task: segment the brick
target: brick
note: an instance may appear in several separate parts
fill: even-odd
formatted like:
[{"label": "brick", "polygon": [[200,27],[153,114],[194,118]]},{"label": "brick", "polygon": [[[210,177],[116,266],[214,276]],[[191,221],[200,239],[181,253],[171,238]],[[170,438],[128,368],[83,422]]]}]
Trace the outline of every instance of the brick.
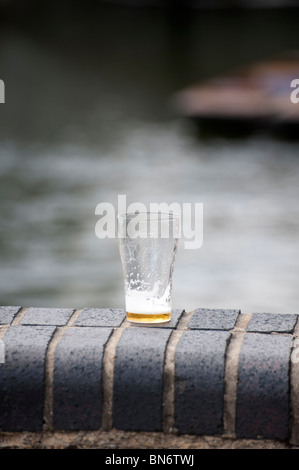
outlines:
[{"label": "brick", "polygon": [[288,438],[289,390],[289,359],[292,337],[288,336],[251,333],[245,335],[239,358],[239,365],[237,395],[237,412],[236,431],[238,437],[251,438],[261,437],[272,439],[284,439]]},{"label": "brick", "polygon": [[251,332],[280,332],[291,333],[295,326],[297,319],[297,315],[293,314],[282,314],[260,313],[253,313],[250,321],[247,327],[246,331]]},{"label": "brick", "polygon": [[89,326],[112,327],[119,327],[124,320],[126,316],[126,312],[122,309],[102,308],[85,308],[79,315],[75,323],[75,326]]},{"label": "brick", "polygon": [[184,311],[185,310],[175,309],[171,311],[171,319],[169,322],[161,323],[145,324],[131,323],[131,327],[137,327],[156,328],[172,328],[172,329],[176,328],[181,317]]},{"label": "brick", "polygon": [[112,332],[112,328],[82,327],[70,327],[64,335],[56,347],[54,361],[53,390],[53,423],[54,429],[69,430],[94,430],[100,428],[102,415],[102,364],[104,348]]},{"label": "brick", "polygon": [[226,310],[222,309],[210,309],[200,308],[195,310],[190,320],[189,325],[190,329],[219,330],[229,330],[234,328],[237,317],[240,312],[239,310],[235,310],[229,309]]},{"label": "brick", "polygon": [[28,308],[24,316],[21,321],[21,325],[50,325],[61,326],[66,325],[74,311],[74,309],[54,308]]},{"label": "brick", "polygon": [[190,330],[184,332],[178,344],[175,355],[175,425],[179,433],[202,434],[220,434],[223,430],[223,406],[225,357],[226,346],[230,336],[230,332],[220,331],[206,331]]},{"label": "brick", "polygon": [[11,324],[11,323],[18,312],[21,308],[20,306],[0,306],[0,324]]},{"label": "brick", "polygon": [[4,431],[37,431],[42,430],[43,420],[44,373],[46,352],[48,345],[55,330],[54,326],[16,326],[9,328],[3,338],[5,346],[5,363],[0,365],[0,429]]},{"label": "brick", "polygon": [[114,369],[113,415],[113,424],[117,429],[137,431],[162,431],[162,426],[163,376],[163,371],[165,351],[167,342],[171,333],[171,329],[155,328],[141,328],[129,328],[125,329],[117,345]]}]

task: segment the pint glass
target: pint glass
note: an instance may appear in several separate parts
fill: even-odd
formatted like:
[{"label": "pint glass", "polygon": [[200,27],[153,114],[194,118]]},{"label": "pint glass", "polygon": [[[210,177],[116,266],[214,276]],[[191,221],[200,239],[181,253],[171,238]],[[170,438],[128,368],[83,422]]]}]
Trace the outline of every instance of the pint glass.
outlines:
[{"label": "pint glass", "polygon": [[172,293],[172,278],[179,235],[179,215],[172,213],[150,212],[118,214],[118,231],[120,255],[123,270],[126,313],[129,321],[140,323],[157,323],[166,322],[171,319]]}]

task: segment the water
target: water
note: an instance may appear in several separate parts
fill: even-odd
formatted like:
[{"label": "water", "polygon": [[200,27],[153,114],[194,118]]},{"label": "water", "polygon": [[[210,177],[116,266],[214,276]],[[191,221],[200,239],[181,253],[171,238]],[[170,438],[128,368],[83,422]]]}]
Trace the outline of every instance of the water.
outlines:
[{"label": "water", "polygon": [[187,250],[179,243],[173,278],[173,308],[239,308],[244,312],[260,311],[290,313],[299,313],[298,290],[299,260],[299,143],[279,141],[261,132],[245,139],[231,140],[217,137],[206,140],[197,137],[191,124],[174,115],[169,105],[172,93],[186,85],[230,67],[299,46],[294,15],[264,14],[230,15],[210,12],[177,22],[163,12],[104,8],[95,14],[73,10],[69,18],[54,2],[53,11],[48,7],[38,22],[25,16],[24,24],[15,17],[0,28],[0,74],[6,85],[6,103],[0,107],[0,304],[48,307],[124,307],[122,269],[116,239],[98,239],[95,234],[95,208],[100,201],[116,204],[118,194],[127,194],[127,202],[202,202],[204,206],[204,241],[200,250]]}]

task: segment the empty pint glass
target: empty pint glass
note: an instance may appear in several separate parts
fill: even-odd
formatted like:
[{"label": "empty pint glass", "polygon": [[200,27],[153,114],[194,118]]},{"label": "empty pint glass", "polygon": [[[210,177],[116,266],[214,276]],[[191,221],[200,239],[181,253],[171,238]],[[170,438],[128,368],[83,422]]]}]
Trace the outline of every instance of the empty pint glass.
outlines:
[{"label": "empty pint glass", "polygon": [[127,317],[129,321],[141,323],[157,323],[166,322],[171,319],[172,293],[172,277],[179,235],[179,215],[171,213],[151,212],[118,214],[118,231],[120,254],[124,276],[125,301]]}]

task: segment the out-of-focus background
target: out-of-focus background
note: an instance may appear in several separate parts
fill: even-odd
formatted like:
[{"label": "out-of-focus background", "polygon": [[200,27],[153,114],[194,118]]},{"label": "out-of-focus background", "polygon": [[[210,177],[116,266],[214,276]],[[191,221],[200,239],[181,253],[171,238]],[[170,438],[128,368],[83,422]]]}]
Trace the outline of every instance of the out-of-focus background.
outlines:
[{"label": "out-of-focus background", "polygon": [[290,313],[299,313],[298,282],[299,270],[299,141],[278,136],[261,127],[246,135],[234,137],[215,133],[203,134],[195,122],[174,109],[173,98],[180,91],[191,85],[226,74],[230,70],[299,49],[298,10],[286,8],[291,2],[260,1],[126,2],[1,0],[0,5],[0,77],[5,83],[5,102],[0,107],[0,304],[47,307],[124,307],[122,276],[117,240],[97,238],[95,234],[95,207],[101,202],[117,203],[117,195],[126,194],[128,202],[202,202],[204,206],[204,243],[200,250],[186,250],[180,243],[176,261],[173,285],[173,308],[239,308],[244,312],[260,311]]}]

